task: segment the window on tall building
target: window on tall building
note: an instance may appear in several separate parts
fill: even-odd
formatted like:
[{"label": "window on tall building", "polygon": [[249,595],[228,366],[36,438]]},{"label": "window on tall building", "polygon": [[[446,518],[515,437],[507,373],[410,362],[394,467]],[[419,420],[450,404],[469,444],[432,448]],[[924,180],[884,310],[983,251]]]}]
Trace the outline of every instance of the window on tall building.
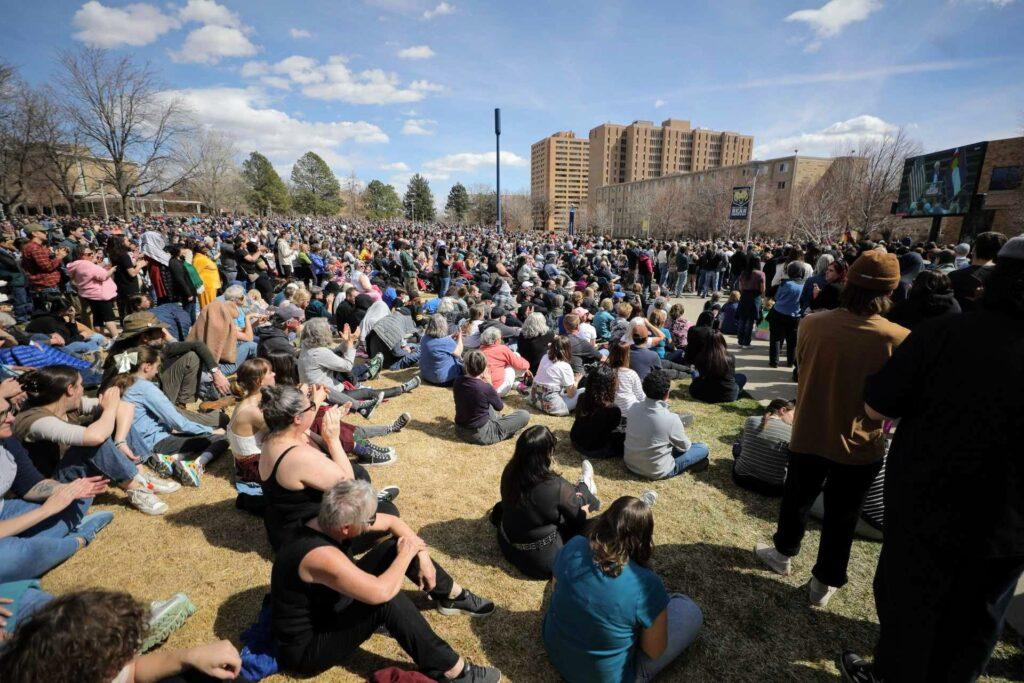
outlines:
[{"label": "window on tall building", "polygon": [[788,169],[788,165],[786,162],[782,162],[778,164],[778,171],[781,172],[786,172]]},{"label": "window on tall building", "polygon": [[777,185],[778,189],[785,189],[786,185],[786,181],[779,181]]}]

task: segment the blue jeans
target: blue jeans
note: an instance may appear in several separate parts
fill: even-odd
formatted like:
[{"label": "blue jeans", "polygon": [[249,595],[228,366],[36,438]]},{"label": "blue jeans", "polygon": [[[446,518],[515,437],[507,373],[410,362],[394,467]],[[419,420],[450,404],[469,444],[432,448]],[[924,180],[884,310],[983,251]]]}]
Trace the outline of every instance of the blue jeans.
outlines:
[{"label": "blue jeans", "polygon": [[233,363],[220,363],[219,366],[224,375],[228,375],[233,374],[242,363],[251,358],[255,358],[257,354],[258,344],[254,341],[238,341],[236,349],[236,361]]},{"label": "blue jeans", "polygon": [[672,593],[667,608],[667,644],[663,653],[656,659],[651,659],[638,647],[636,651],[636,683],[647,683],[652,680],[694,642],[703,624],[703,615],[699,606],[688,596],[678,593]]},{"label": "blue jeans", "polygon": [[438,277],[439,285],[439,290],[436,294],[440,297],[444,297],[451,283],[451,277],[449,276],[447,277]]},{"label": "blue jeans", "polygon": [[742,373],[735,373],[734,377],[738,390],[742,391],[744,387],[748,380],[747,376]]},{"label": "blue jeans", "polygon": [[687,281],[687,271],[679,271],[675,283],[675,297],[681,297],[684,291]]},{"label": "blue jeans", "polygon": [[33,309],[31,300],[28,291],[26,287],[12,287],[12,303],[14,316],[18,322],[25,322],[29,320]]},{"label": "blue jeans", "polygon": [[[16,536],[0,539],[0,583],[36,578],[65,561],[80,548],[76,538],[68,536],[75,530],[91,503],[91,499],[78,499],[61,512],[46,519]],[[0,512],[0,520],[9,520],[38,509],[41,505],[15,498],[5,500]]]},{"label": "blue jeans", "polygon": [[8,634],[15,633],[18,623],[27,619],[41,607],[52,600],[54,596],[40,589],[38,581],[34,580],[26,580],[0,584],[0,598],[6,598],[13,601],[5,606],[13,615],[6,618],[4,629]]},{"label": "blue jeans", "polygon": [[82,341],[68,343],[61,349],[65,352],[74,355],[88,353],[92,353],[101,349],[106,342],[106,338],[101,334],[95,333]]},{"label": "blue jeans", "polygon": [[698,285],[699,295],[703,297],[707,296],[709,292],[715,291],[714,284],[714,280],[717,275],[717,271],[701,270],[698,276]]},{"label": "blue jeans", "polygon": [[418,365],[420,355],[418,349],[407,352],[389,367],[389,370],[401,370]]},{"label": "blue jeans", "polygon": [[710,452],[708,445],[702,442],[693,442],[690,448],[685,451],[680,451],[677,449],[673,449],[673,456],[675,460],[675,470],[671,476],[675,476],[683,473],[684,471],[698,462],[707,458]]},{"label": "blue jeans", "polygon": [[[53,477],[62,482],[68,482],[81,477],[101,475],[110,480],[111,484],[132,481],[138,473],[137,465],[115,447],[113,439],[109,438],[97,447],[75,446],[69,448],[61,460]],[[144,460],[151,454],[136,431],[131,429],[127,440],[135,455]]]}]

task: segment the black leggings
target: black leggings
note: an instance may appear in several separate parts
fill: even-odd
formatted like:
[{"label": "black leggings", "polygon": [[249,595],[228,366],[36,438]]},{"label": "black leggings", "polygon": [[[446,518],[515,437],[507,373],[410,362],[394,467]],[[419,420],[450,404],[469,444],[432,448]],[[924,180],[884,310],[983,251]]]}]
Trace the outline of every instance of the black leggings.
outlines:
[{"label": "black leggings", "polygon": [[[382,604],[370,605],[355,601],[336,613],[332,623],[323,625],[301,653],[282,652],[282,662],[289,669],[308,674],[318,673],[341,664],[383,625],[424,674],[438,679],[458,662],[459,656],[449,645],[434,632],[417,607],[405,592],[399,592],[394,598]],[[397,542],[393,538],[377,545],[355,562],[360,569],[376,576],[383,574],[393,563],[397,555]],[[435,560],[437,583],[431,595],[438,598],[447,597],[453,588],[453,580]],[[405,575],[415,583],[419,582],[419,560],[414,558]]]},{"label": "black leggings", "polygon": [[171,455],[183,453],[192,454],[200,454],[209,450],[216,457],[228,450],[229,444],[224,436],[214,437],[203,435],[193,436],[172,434],[158,442],[152,447],[153,452],[166,455]]}]

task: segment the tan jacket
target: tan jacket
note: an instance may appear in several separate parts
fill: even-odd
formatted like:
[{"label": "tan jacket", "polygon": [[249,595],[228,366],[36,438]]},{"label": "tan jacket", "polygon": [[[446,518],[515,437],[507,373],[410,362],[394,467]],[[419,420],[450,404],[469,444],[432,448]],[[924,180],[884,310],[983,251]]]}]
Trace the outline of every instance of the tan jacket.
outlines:
[{"label": "tan jacket", "polygon": [[187,338],[188,341],[199,341],[205,343],[219,362],[226,363],[234,363],[237,357],[238,327],[235,323],[239,310],[235,303],[221,300],[215,300],[202,310],[192,327]]}]

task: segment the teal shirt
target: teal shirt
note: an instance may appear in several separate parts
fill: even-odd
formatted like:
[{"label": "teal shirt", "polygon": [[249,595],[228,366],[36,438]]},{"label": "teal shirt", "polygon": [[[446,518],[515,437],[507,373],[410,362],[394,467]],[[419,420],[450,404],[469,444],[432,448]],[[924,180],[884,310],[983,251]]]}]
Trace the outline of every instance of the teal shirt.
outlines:
[{"label": "teal shirt", "polygon": [[588,539],[579,535],[568,542],[556,558],[553,574],[557,580],[549,609],[543,624],[543,638],[550,660],[563,678],[570,682],[607,683],[633,682],[635,678],[635,662],[640,630],[649,627],[668,605],[669,596],[660,578],[651,570],[630,562],[618,577],[610,577],[603,573],[594,562]]}]

